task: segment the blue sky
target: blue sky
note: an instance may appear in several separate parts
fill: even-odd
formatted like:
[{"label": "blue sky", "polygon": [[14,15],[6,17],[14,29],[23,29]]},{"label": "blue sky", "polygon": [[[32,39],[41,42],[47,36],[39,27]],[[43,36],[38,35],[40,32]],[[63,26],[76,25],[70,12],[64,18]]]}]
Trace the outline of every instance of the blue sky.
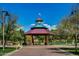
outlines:
[{"label": "blue sky", "polygon": [[50,26],[54,25],[58,25],[64,16],[68,16],[66,15],[70,14],[70,12],[74,4],[69,3],[71,4],[65,3],[66,4],[62,3],[64,4],[60,3],[59,4],[57,3],[48,3],[50,4],[39,3],[41,4],[37,3],[38,4],[30,3],[12,3],[14,4],[10,3],[12,4],[0,4],[0,8],[3,8],[13,14],[17,15],[18,16],[17,23],[21,25],[22,27],[23,25],[23,29],[26,31],[30,29],[30,25],[35,23],[36,18],[37,20],[38,14],[39,13],[41,13],[41,17],[44,21],[45,24],[49,24]]}]

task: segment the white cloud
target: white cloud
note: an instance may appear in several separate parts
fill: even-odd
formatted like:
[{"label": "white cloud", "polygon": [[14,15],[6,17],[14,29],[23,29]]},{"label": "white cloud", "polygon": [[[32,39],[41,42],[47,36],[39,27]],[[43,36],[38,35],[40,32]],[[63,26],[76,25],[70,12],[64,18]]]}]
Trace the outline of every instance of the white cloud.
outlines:
[{"label": "white cloud", "polygon": [[30,28],[29,26],[28,26],[24,26],[23,30],[26,32],[31,29]]},{"label": "white cloud", "polygon": [[32,24],[28,27],[32,28],[31,27],[35,25],[36,24]]},{"label": "white cloud", "polygon": [[51,29],[56,30],[57,29],[57,25],[53,25],[52,24]]},{"label": "white cloud", "polygon": [[44,24],[44,26],[45,26],[50,30],[51,30],[51,26],[48,24]]},{"label": "white cloud", "polygon": [[31,24],[31,26],[34,26],[36,24]]}]

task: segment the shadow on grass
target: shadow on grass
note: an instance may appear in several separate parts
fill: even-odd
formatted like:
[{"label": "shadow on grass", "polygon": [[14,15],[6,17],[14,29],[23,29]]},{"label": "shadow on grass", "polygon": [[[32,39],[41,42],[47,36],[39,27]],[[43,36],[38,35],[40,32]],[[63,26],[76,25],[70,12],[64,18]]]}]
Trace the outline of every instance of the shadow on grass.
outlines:
[{"label": "shadow on grass", "polygon": [[45,49],[52,50],[51,54],[52,53],[56,53],[63,54],[67,54],[68,56],[68,53],[60,51],[59,50],[58,48],[47,48]]},{"label": "shadow on grass", "polygon": [[[45,49],[52,50],[51,54],[52,53],[57,53],[62,54],[69,55],[70,52],[71,53],[75,55],[79,55],[79,49],[78,47],[77,52],[75,52],[75,48],[47,48]],[[66,50],[64,51],[60,51],[59,49]],[[69,52],[69,53],[68,53],[68,52]]]},{"label": "shadow on grass", "polygon": [[77,55],[79,55],[79,48],[77,48],[77,53],[75,49],[76,48],[59,48],[61,49],[74,54]]}]

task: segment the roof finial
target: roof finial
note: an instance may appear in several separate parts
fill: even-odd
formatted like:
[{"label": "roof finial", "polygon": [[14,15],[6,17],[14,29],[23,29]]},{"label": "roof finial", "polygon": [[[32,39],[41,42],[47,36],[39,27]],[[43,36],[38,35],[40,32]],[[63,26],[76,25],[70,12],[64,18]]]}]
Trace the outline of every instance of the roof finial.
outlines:
[{"label": "roof finial", "polygon": [[40,11],[38,14],[39,18],[41,15]]}]

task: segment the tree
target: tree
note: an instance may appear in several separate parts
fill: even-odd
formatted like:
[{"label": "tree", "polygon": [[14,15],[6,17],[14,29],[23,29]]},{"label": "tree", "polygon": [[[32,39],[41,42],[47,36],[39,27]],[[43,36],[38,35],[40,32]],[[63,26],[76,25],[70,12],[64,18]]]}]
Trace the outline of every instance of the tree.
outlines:
[{"label": "tree", "polygon": [[[6,46],[6,42],[9,41],[15,42],[19,41],[20,45],[23,40],[24,38],[24,33],[21,29],[17,31],[18,30],[15,30],[20,28],[18,27],[19,25],[17,27],[17,16],[13,15],[14,14],[9,13],[9,15],[5,20],[5,43],[4,43]],[[0,39],[2,39],[2,14],[0,12],[0,31],[1,29],[0,34]]]},{"label": "tree", "polygon": [[6,39],[5,40],[5,45],[7,40],[11,41],[13,39],[11,37],[15,30],[16,26],[15,27],[16,22],[16,18],[17,19],[15,15],[13,19],[12,17],[13,17],[13,15],[11,16],[10,14],[10,18],[9,16],[5,27],[5,35]]},{"label": "tree", "polygon": [[72,8],[71,14],[67,17],[62,20],[59,27],[65,32],[63,33],[65,33],[68,35],[67,40],[69,36],[69,34],[71,38],[75,39],[75,48],[77,53],[77,37],[78,35],[76,34],[79,34],[79,5],[77,4],[73,10]]}]

